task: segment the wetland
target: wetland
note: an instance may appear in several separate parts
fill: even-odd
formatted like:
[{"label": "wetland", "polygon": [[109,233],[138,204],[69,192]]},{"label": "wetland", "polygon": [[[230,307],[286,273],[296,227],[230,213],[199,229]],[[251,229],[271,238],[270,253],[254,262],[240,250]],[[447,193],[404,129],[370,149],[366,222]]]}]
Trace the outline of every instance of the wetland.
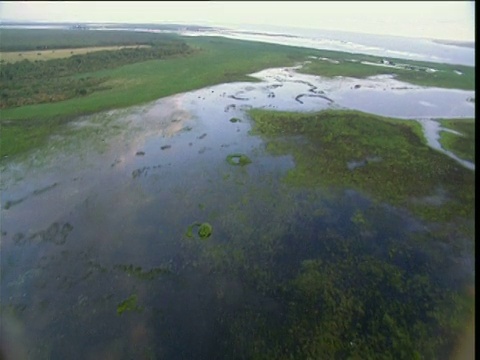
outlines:
[{"label": "wetland", "polygon": [[[475,105],[471,77],[475,69],[465,66],[459,76],[449,64],[421,64],[427,68],[438,68],[440,75],[413,69],[384,73],[385,68],[365,65],[355,68],[346,60],[363,56],[207,37],[185,38],[181,40],[194,50],[182,57],[123,65],[97,73],[110,80],[144,75],[135,85],[119,82],[110,89],[96,90],[85,97],[2,109],[1,210],[1,281],[2,351],[13,359],[304,359],[308,358],[373,359],[451,359],[474,316],[475,266]],[[224,55],[204,73],[198,69],[220,53]],[[29,137],[35,137],[37,120],[44,140],[30,144]],[[152,94],[128,97],[142,86]],[[181,68],[194,61],[200,62],[194,69]],[[460,76],[470,77],[457,87]],[[29,146],[14,147],[20,140]],[[24,129],[29,136],[15,136]],[[78,47],[91,45],[79,40]]]}]

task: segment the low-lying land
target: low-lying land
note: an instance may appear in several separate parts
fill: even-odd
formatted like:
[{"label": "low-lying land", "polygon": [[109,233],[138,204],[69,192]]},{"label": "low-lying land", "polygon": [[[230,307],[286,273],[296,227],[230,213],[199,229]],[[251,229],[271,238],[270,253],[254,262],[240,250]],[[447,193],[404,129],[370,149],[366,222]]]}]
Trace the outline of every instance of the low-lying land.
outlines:
[{"label": "low-lying land", "polygon": [[307,64],[299,71],[309,74],[331,77],[336,76],[345,76],[357,78],[364,78],[377,75],[386,74],[394,74],[398,80],[422,86],[426,86],[470,90],[475,90],[475,68],[466,66],[432,63],[386,58],[382,58],[366,55],[354,54],[347,56],[346,55],[338,56],[339,53],[331,52],[326,59],[310,59],[311,62]]},{"label": "low-lying land", "polygon": [[443,147],[448,150],[451,151],[461,158],[468,161],[475,162],[475,119],[445,119],[440,121],[441,125],[457,132],[461,135],[454,134],[443,130],[440,135],[440,141]]},{"label": "low-lying land", "polygon": [[[330,188],[332,192],[353,189],[368,196],[377,204],[386,203],[401,207],[426,222],[435,224],[427,237],[412,235],[406,243],[397,239],[382,238],[382,244],[391,248],[377,257],[375,250],[362,248],[366,243],[357,239],[374,234],[376,226],[381,226],[381,216],[372,224],[367,221],[363,212],[358,211],[350,220],[357,225],[361,235],[349,240],[331,238],[326,249],[343,248],[336,260],[306,260],[298,277],[293,281],[291,319],[286,328],[257,340],[261,344],[268,340],[276,345],[262,350],[280,359],[283,352],[279,334],[295,332],[303,345],[297,349],[293,344],[283,345],[297,350],[302,357],[313,354],[319,358],[332,358],[339,354],[374,358],[379,353],[397,358],[449,358],[453,348],[451,340],[460,338],[462,329],[457,325],[464,324],[473,314],[473,298],[455,285],[456,290],[435,280],[436,272],[444,261],[433,249],[440,244],[461,248],[462,239],[474,240],[475,174],[442,154],[426,146],[418,123],[376,116],[355,111],[342,110],[311,113],[294,113],[255,109],[248,111],[254,122],[252,134],[262,136],[267,142],[267,151],[275,155],[292,155],[296,166],[285,175],[284,182],[296,188]],[[441,121],[443,125],[466,134],[460,143],[451,143],[452,149],[459,148],[472,159],[474,151],[473,120],[453,119]],[[424,251],[422,259],[413,260],[411,251],[398,249],[411,241],[415,243],[411,249]],[[382,295],[368,295],[372,286],[388,289],[388,300]],[[376,338],[376,333],[388,332],[388,343]],[[415,276],[402,268],[406,263],[416,267]],[[429,310],[423,311],[420,298],[429,299]],[[354,286],[346,286],[345,279],[349,279]],[[343,321],[338,314],[349,314]],[[429,261],[440,262],[430,268]],[[314,311],[320,303],[322,311]],[[399,260],[398,256],[405,256],[409,259]],[[362,324],[358,330],[353,324]],[[363,336],[371,332],[367,339]]]},{"label": "low-lying land", "polygon": [[[295,168],[287,173],[285,182],[301,187],[326,186],[340,189],[351,188],[367,194],[376,200],[405,208],[427,221],[454,223],[468,235],[473,234],[473,221],[475,197],[475,174],[444,155],[428,147],[425,142],[418,122],[397,120],[363,113],[356,111],[324,111],[316,113],[297,113],[279,112],[255,109],[249,112],[254,121],[253,133],[268,138],[267,149],[275,155],[292,154],[296,164]],[[473,156],[474,137],[464,139],[469,156]],[[303,144],[299,146],[295,136],[304,136],[308,141],[308,145]]]},{"label": "low-lying land", "polygon": [[[389,73],[397,74],[399,79],[417,84],[462,89],[474,89],[474,68],[461,66],[377,58],[372,56],[311,49],[213,37],[183,37],[173,34],[161,34],[120,31],[30,30],[2,30],[1,51],[18,52],[31,50],[40,51],[81,48],[96,46],[121,46],[125,48],[114,51],[101,51],[52,60],[31,62],[27,60],[0,64],[0,106],[2,110],[0,144],[1,158],[10,157],[29,150],[43,143],[66,122],[79,115],[89,114],[103,110],[126,107],[143,103],[174,94],[221,83],[237,81],[258,81],[246,75],[269,67],[290,66],[307,60],[312,56],[318,58],[299,71],[325,76],[344,76],[361,77]],[[411,65],[413,70],[389,68],[362,64],[361,61],[377,62],[388,61]],[[435,68],[437,72],[431,73],[420,69]],[[338,62],[323,61],[319,58],[327,58]]]},{"label": "low-lying land", "polygon": [[[223,312],[221,324],[226,324],[226,340],[218,351],[232,359],[239,354],[254,359],[384,359],[449,359],[467,321],[473,316],[474,300],[467,290],[473,283],[472,275],[453,275],[460,268],[458,254],[467,262],[472,256],[474,209],[474,173],[426,145],[419,123],[370,115],[356,111],[334,110],[311,113],[293,113],[254,109],[249,112],[254,122],[252,133],[266,139],[266,151],[274,155],[292,155],[296,166],[287,173],[282,184],[267,196],[254,191],[257,185],[250,184],[245,206],[232,207],[225,215],[228,242],[214,236],[205,244],[185,236],[184,248],[194,254],[192,262],[213,282],[216,273],[231,279],[241,278],[242,282],[262,294],[267,305],[260,309],[251,303],[235,305],[234,310]],[[346,210],[340,206],[351,189],[364,194],[361,201],[355,196],[354,209]],[[267,217],[255,218],[255,197],[261,197],[267,209]],[[225,296],[222,292],[216,308],[221,308]],[[396,225],[402,232],[391,231]],[[330,199],[336,206],[326,205]]]}]

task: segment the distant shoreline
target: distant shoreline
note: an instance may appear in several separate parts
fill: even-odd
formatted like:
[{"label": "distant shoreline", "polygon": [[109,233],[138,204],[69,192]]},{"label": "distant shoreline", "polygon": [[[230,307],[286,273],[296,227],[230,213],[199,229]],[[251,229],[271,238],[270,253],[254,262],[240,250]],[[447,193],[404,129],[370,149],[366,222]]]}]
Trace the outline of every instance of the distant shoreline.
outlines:
[{"label": "distant shoreline", "polygon": [[[56,23],[48,22],[26,22],[0,21],[0,30],[9,28],[16,29],[26,28],[37,29],[103,30],[121,30],[141,32],[174,33],[185,35],[214,35],[252,41],[259,41],[292,46],[301,46],[316,49],[329,50],[345,52],[356,52],[376,56],[386,56],[395,54],[404,59],[471,66],[475,66],[474,54],[466,53],[475,49],[475,41],[404,37],[396,35],[368,34],[320,29],[282,28],[255,27],[249,26],[240,29],[222,26],[167,23],[154,24],[150,23],[110,23],[60,22]],[[454,54],[443,46],[454,46],[458,49]]]},{"label": "distant shoreline", "polygon": [[470,48],[475,48],[475,42],[473,41],[466,41],[446,40],[441,40],[433,39],[432,41],[439,44],[455,46],[459,47]]}]

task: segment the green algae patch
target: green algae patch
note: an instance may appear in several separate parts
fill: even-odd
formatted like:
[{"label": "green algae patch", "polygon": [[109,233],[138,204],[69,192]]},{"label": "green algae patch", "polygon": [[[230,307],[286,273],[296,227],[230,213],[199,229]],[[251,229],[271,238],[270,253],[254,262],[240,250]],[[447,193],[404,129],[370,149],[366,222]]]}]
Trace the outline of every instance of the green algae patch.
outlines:
[{"label": "green algae patch", "polygon": [[202,239],[207,238],[211,236],[213,230],[212,226],[208,223],[202,223],[199,228],[198,233],[198,234]]},{"label": "green algae patch", "polygon": [[446,119],[444,120],[439,120],[440,124],[444,127],[458,132],[460,134],[456,134],[445,131],[440,132],[440,143],[445,149],[452,152],[462,159],[475,163],[475,119]]},{"label": "green algae patch", "polygon": [[[251,134],[261,136],[267,140],[267,150],[275,155],[293,155],[295,162],[295,168],[289,170],[284,178],[285,183],[299,187],[327,187],[341,189],[350,188],[369,195],[375,200],[385,202],[404,207],[426,220],[439,222],[448,221],[459,221],[459,225],[464,230],[472,231],[470,219],[474,216],[475,190],[475,174],[443,154],[428,147],[422,133],[421,126],[417,122],[383,117],[350,110],[329,110],[313,113],[293,113],[255,109],[248,111],[254,122]],[[432,196],[437,188],[445,189],[447,201],[440,204],[418,201]],[[362,162],[363,166],[352,169],[347,165],[352,162]],[[382,161],[364,161],[370,158],[378,158]]]},{"label": "green algae patch", "polygon": [[190,237],[188,238],[192,238],[193,236],[193,231],[194,227],[200,226],[201,223],[197,222],[192,223],[194,224],[189,225],[185,234],[185,236]]},{"label": "green algae patch", "polygon": [[247,156],[243,154],[231,154],[226,157],[226,161],[231,165],[238,166],[244,166],[249,164],[252,162],[250,158]]},{"label": "green algae patch", "polygon": [[127,311],[143,312],[143,307],[137,305],[137,295],[133,294],[128,298],[117,305],[117,314],[120,315]]},{"label": "green algae patch", "polygon": [[185,234],[187,237],[191,238],[195,235],[193,235],[194,228],[198,227],[197,235],[202,239],[204,239],[210,237],[213,231],[213,229],[212,225],[207,222],[202,223],[198,222],[195,222],[189,226]]}]

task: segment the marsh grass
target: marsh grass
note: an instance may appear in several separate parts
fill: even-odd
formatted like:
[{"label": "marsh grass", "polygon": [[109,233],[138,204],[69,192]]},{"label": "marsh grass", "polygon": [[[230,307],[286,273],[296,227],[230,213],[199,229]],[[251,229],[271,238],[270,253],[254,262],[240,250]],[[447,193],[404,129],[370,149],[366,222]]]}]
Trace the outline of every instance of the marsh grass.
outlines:
[{"label": "marsh grass", "polygon": [[[293,186],[351,188],[369,195],[378,201],[382,201],[406,208],[424,219],[437,222],[452,221],[459,219],[470,221],[474,213],[475,190],[475,173],[465,168],[446,156],[430,148],[425,144],[420,125],[416,122],[381,117],[356,111],[342,110],[329,110],[316,113],[292,113],[261,110],[252,110],[248,112],[254,121],[253,134],[261,135],[268,141],[267,150],[276,155],[292,154],[296,164],[295,168],[289,171],[285,177],[285,182]],[[436,188],[446,189],[448,200],[439,206],[417,200],[433,195]],[[366,165],[350,171],[346,164],[351,161],[364,161]],[[290,138],[300,135],[308,139],[308,144],[299,146],[297,141]],[[373,156],[382,161],[367,161]]]},{"label": "marsh grass", "polygon": [[454,134],[443,130],[440,135],[440,142],[444,148],[455,153],[456,155],[465,160],[475,162],[475,119],[448,119],[446,120],[439,120],[442,126],[458,132],[460,133],[460,135]]},{"label": "marsh grass", "polygon": [[[338,358],[447,359],[468,317],[472,315],[474,300],[463,291],[464,280],[456,278],[452,269],[458,266],[449,251],[445,250],[442,235],[423,232],[387,235],[380,229],[385,226],[404,226],[384,208],[373,203],[363,211],[351,207],[349,215],[354,231],[344,231],[344,226],[331,226],[330,219],[339,215],[313,211],[325,197],[324,193],[314,195],[315,189],[304,190],[290,187],[286,183],[274,188],[264,201],[275,202],[266,216],[258,216],[254,211],[259,194],[254,191],[256,185],[250,184],[245,204],[238,203],[219,217],[221,236],[209,242],[184,241],[185,251],[192,256],[190,262],[197,273],[203,273],[209,284],[217,284],[213,308],[222,310],[216,319],[223,340],[216,351],[229,358],[273,359]],[[228,293],[226,283],[235,283],[241,278],[243,298]],[[332,201],[337,203],[342,201],[335,197]],[[371,229],[363,233],[357,229]]]},{"label": "marsh grass", "polygon": [[[357,78],[364,78],[377,75],[390,74],[395,74],[398,80],[417,85],[424,86],[470,90],[475,90],[475,68],[461,65],[454,65],[413,61],[409,61],[398,59],[388,59],[396,63],[402,63],[415,69],[376,66],[367,64],[363,64],[359,61],[365,61],[378,63],[381,58],[357,54],[353,54],[350,57],[346,56],[339,57],[336,53],[331,53],[329,57],[339,62],[337,64],[322,60],[315,60],[302,67],[298,72],[329,77],[342,76]],[[423,69],[432,68],[438,71],[431,73]],[[455,70],[461,71],[463,75],[458,75]],[[347,58],[356,60],[356,62],[348,61]]]}]

